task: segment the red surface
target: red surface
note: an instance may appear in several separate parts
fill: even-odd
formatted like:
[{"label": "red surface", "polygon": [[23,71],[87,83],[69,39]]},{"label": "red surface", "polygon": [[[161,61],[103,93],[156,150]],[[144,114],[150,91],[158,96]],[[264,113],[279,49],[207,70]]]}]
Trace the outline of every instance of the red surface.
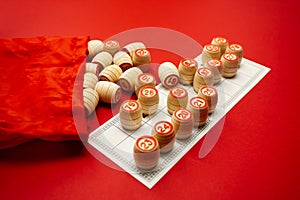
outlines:
[{"label": "red surface", "polygon": [[[156,26],[174,29],[192,37],[202,45],[209,42],[213,36],[221,35],[233,42],[240,42],[245,50],[245,57],[267,66],[273,70],[227,114],[224,128],[217,144],[209,155],[202,160],[197,157],[201,145],[200,141],[151,191],[126,173],[114,170],[102,164],[91,155],[80,142],[49,142],[37,141],[0,151],[0,199],[94,199],[107,198],[138,199],[168,198],[182,199],[186,198],[201,199],[300,199],[299,140],[298,96],[299,86],[297,82],[300,70],[297,62],[299,51],[298,29],[299,5],[296,1],[218,1],[192,2],[158,1],[160,3],[135,1],[42,1],[21,1],[9,0],[0,6],[0,37],[30,37],[44,35],[89,35],[95,38],[105,39],[115,34],[132,28],[148,26]],[[106,121],[110,116],[103,114],[101,120]],[[106,108],[99,108],[103,112],[110,113]]]}]

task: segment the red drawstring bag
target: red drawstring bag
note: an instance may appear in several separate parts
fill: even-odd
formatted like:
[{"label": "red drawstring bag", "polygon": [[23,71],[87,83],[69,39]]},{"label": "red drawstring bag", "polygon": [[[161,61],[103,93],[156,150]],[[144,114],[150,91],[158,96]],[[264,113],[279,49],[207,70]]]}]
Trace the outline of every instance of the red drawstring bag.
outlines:
[{"label": "red drawstring bag", "polygon": [[[82,94],[82,80],[84,69],[81,64],[85,62],[86,57],[88,37],[39,37],[35,38],[0,39],[0,78],[1,82],[0,89],[0,149],[14,146],[37,138],[45,140],[68,140],[79,139],[78,132],[83,134],[87,133],[85,122]],[[73,115],[74,113],[78,116],[82,115],[76,124],[81,122],[81,126],[75,126]],[[75,128],[80,127],[80,131]]]}]

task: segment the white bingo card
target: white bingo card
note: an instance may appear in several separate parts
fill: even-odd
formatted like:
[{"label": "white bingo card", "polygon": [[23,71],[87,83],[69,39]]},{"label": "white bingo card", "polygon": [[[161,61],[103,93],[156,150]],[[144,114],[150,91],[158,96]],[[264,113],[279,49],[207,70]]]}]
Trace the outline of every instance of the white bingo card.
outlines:
[{"label": "white bingo card", "polygon": [[[228,79],[222,78],[221,82],[214,86],[218,90],[219,100],[216,108],[213,114],[209,115],[207,123],[199,129],[194,128],[192,136],[184,140],[178,140],[176,139],[173,150],[165,154],[161,154],[159,161],[156,167],[149,171],[140,170],[136,167],[133,156],[133,150],[135,139],[143,135],[150,135],[155,122],[163,120],[171,121],[171,116],[167,110],[167,98],[169,91],[160,84],[156,86],[159,92],[160,101],[158,111],[153,115],[143,118],[141,127],[134,131],[128,131],[123,129],[120,123],[119,114],[114,116],[95,130],[89,135],[88,143],[91,145],[142,183],[149,188],[151,188],[178,162],[204,135],[239,101],[271,70],[271,69],[246,59],[244,57],[235,77]],[[194,91],[192,86],[178,85],[181,87],[185,88],[188,92],[189,99],[197,95]],[[194,59],[201,65],[201,55],[200,55]]]}]

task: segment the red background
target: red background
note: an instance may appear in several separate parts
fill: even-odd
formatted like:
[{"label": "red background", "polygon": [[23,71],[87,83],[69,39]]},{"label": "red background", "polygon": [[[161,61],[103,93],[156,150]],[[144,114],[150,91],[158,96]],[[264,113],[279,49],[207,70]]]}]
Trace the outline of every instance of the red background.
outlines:
[{"label": "red background", "polygon": [[241,42],[245,49],[245,57],[272,68],[271,72],[227,114],[224,129],[218,142],[211,153],[203,159],[197,158],[202,141],[192,148],[167,175],[150,190],[126,173],[114,170],[102,164],[91,155],[80,142],[73,141],[63,142],[54,142],[36,141],[0,151],[0,199],[68,199],[133,198],[151,199],[155,198],[196,199],[300,199],[300,182],[299,163],[300,154],[298,130],[299,118],[296,114],[299,110],[297,94],[300,88],[297,82],[299,70],[298,62],[299,44],[299,4],[294,1],[213,1],[183,1],[179,3],[175,1],[138,1],[134,0],[124,1],[87,1],[39,1],[31,0],[25,1],[9,0],[0,6],[0,37],[31,37],[45,35],[71,36],[76,35],[89,35],[93,38],[105,39],[122,31],[138,27],[151,26],[165,27],[179,31],[193,38],[201,44],[209,43],[213,36],[222,35],[233,41]]}]

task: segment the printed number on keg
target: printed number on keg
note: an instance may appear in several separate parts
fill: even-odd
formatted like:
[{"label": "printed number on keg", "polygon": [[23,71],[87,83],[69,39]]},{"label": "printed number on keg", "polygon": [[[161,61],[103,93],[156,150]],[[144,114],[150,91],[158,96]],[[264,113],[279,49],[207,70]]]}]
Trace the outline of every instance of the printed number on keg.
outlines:
[{"label": "printed number on keg", "polygon": [[149,82],[150,81],[150,77],[147,75],[145,75],[141,77],[141,81],[142,80],[146,82]]},{"label": "printed number on keg", "polygon": [[205,102],[201,99],[196,99],[193,101],[193,105],[199,107],[201,107],[205,105]]},{"label": "printed number on keg", "polygon": [[109,41],[105,43],[107,44],[106,45],[109,47],[113,47],[117,45],[115,41]]},{"label": "printed number on keg", "polygon": [[167,83],[170,85],[172,85],[176,84],[177,78],[172,76],[167,79]]},{"label": "printed number on keg", "polygon": [[183,96],[184,91],[180,89],[176,89],[172,92],[177,96],[179,97]]},{"label": "printed number on keg", "polygon": [[132,102],[129,102],[123,107],[127,110],[133,110],[137,107],[136,103]]},{"label": "printed number on keg", "polygon": [[202,90],[202,93],[205,95],[210,96],[214,94],[214,91],[212,89],[206,88]]},{"label": "printed number on keg", "polygon": [[144,91],[144,95],[147,96],[153,96],[154,95],[154,91],[153,90],[145,89]]},{"label": "printed number on keg", "polygon": [[216,38],[216,41],[222,43],[226,43],[226,39],[224,38]]},{"label": "printed number on keg", "polygon": [[201,72],[202,75],[206,76],[210,74],[208,70],[204,69],[202,69]]},{"label": "printed number on keg", "polygon": [[230,49],[236,50],[240,50],[241,48],[241,46],[236,44],[234,44],[230,46],[232,48]]},{"label": "printed number on keg", "polygon": [[233,54],[226,54],[225,57],[229,60],[235,60],[237,57]]},{"label": "printed number on keg", "polygon": [[220,62],[216,60],[210,60],[209,63],[210,65],[215,66],[219,66],[220,64]]},{"label": "printed number on keg", "polygon": [[153,141],[149,139],[144,139],[143,142],[140,143],[140,147],[144,149],[148,149],[152,147],[153,145]]},{"label": "printed number on keg", "polygon": [[177,113],[177,117],[180,119],[186,119],[187,117],[188,115],[189,117],[189,113],[187,111],[183,110],[182,110],[178,112]]},{"label": "printed number on keg", "polygon": [[165,123],[162,125],[157,126],[157,130],[161,133],[164,133],[170,130],[170,126],[167,124]]},{"label": "printed number on keg", "polygon": [[209,45],[208,47],[207,45],[207,50],[212,51],[217,51],[218,49],[218,47],[213,45]]},{"label": "printed number on keg", "polygon": [[143,49],[141,49],[137,51],[137,54],[141,56],[147,55],[147,51]]},{"label": "printed number on keg", "polygon": [[190,60],[184,60],[183,63],[186,67],[195,67],[195,65],[194,61]]}]

